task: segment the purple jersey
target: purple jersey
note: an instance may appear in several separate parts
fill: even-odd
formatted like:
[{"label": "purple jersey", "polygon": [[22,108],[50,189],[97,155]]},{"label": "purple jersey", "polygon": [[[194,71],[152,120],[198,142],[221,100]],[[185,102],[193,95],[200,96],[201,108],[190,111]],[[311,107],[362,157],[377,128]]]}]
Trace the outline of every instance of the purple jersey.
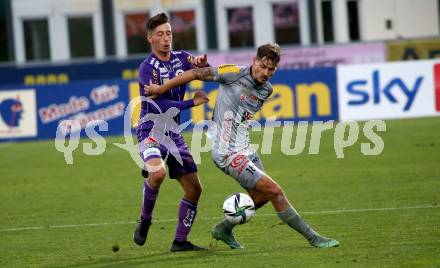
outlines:
[{"label": "purple jersey", "polygon": [[[194,68],[191,63],[192,59],[192,55],[184,51],[171,51],[169,61],[162,61],[156,57],[153,53],[142,62],[139,69],[139,79],[140,95],[144,97],[144,85],[148,85],[150,82],[155,84],[162,85],[162,84],[187,70]],[[143,101],[141,105],[141,112],[140,117],[143,118],[146,114],[151,113],[157,114],[160,113],[164,113],[171,107],[175,107],[181,110],[188,109],[194,105],[193,100],[183,101],[186,89],[186,85],[182,85],[173,89],[153,100],[156,105],[150,102]],[[154,126],[154,122],[150,121],[146,121],[138,125],[137,132],[137,136],[139,141],[143,140]],[[177,124],[180,124],[180,114],[174,118]]]}]

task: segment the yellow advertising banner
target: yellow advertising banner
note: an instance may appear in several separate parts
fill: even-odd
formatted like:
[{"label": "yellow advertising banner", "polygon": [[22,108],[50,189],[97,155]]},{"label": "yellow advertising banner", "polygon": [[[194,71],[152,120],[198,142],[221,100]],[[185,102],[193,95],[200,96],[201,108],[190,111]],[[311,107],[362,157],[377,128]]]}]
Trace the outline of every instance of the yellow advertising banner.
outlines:
[{"label": "yellow advertising banner", "polygon": [[388,61],[397,61],[414,60],[425,59],[440,58],[440,39],[423,39],[419,40],[397,41],[387,43],[387,57]]}]

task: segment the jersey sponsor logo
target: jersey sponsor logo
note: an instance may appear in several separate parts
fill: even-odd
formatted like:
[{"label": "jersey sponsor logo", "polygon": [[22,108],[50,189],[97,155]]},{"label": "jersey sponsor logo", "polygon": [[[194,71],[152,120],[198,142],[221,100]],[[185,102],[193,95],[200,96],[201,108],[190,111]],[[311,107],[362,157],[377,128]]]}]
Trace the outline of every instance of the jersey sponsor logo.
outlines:
[{"label": "jersey sponsor logo", "polygon": [[249,96],[251,100],[256,101],[258,100],[258,97],[254,95],[251,95]]},{"label": "jersey sponsor logo", "polygon": [[158,74],[157,70],[153,69],[153,80],[154,84],[159,84]]},{"label": "jersey sponsor logo", "polygon": [[[254,95],[252,95],[250,94],[246,99],[246,103],[251,106],[255,108],[256,109],[257,109],[261,106],[260,103],[260,99]],[[263,102],[261,99],[261,103]]]},{"label": "jersey sponsor logo", "polygon": [[176,63],[175,62],[172,66],[174,70],[175,69],[182,67],[182,63],[179,61]]}]

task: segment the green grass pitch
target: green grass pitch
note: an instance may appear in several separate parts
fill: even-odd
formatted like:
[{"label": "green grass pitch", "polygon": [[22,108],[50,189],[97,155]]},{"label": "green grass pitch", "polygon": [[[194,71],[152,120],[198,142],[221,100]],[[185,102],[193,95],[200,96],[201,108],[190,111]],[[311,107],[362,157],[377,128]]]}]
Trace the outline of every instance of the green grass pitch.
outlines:
[{"label": "green grass pitch", "polygon": [[[178,202],[183,192],[175,181],[168,180],[162,185],[147,243],[143,248],[132,243],[132,235],[139,212],[142,182],[139,171],[127,153],[111,143],[121,141],[121,137],[107,138],[107,148],[104,154],[97,156],[87,156],[79,148],[74,152],[74,165],[66,165],[62,154],[55,150],[53,141],[0,144],[0,267],[173,267],[177,266],[190,267],[440,267],[440,117],[433,118],[387,121],[387,131],[379,134],[385,142],[384,151],[378,156],[363,156],[359,144],[368,140],[364,137],[351,147],[344,150],[345,158],[337,160],[333,147],[333,131],[325,131],[322,137],[319,154],[308,155],[308,142],[304,153],[292,156],[281,154],[280,146],[281,130],[276,131],[271,155],[261,155],[266,171],[278,181],[295,207],[311,225],[323,235],[334,237],[341,242],[341,247],[328,249],[311,248],[302,237],[281,223],[270,204],[257,211],[255,218],[235,230],[237,239],[245,246],[245,250],[231,250],[222,243],[211,239],[209,230],[222,216],[221,204],[227,195],[242,190],[236,182],[215,168],[208,153],[204,153],[199,172],[204,187],[196,220],[190,238],[194,243],[210,247],[207,252],[170,253],[169,248],[174,235]],[[253,135],[254,144],[261,140],[261,131]]]}]

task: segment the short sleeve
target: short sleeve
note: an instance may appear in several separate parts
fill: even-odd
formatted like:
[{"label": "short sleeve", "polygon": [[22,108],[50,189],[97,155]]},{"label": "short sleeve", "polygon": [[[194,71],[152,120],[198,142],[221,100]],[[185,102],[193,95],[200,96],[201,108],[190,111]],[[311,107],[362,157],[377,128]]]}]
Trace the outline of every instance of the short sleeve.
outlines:
[{"label": "short sleeve", "polygon": [[214,67],[214,79],[212,80],[222,83],[226,83],[231,82],[237,79],[237,77],[240,73],[241,69],[242,68],[238,66],[233,64],[224,64],[217,67]]},{"label": "short sleeve", "polygon": [[158,71],[152,66],[150,64],[143,62],[145,63],[142,63],[139,69],[139,83],[142,85],[148,85],[152,80],[152,83],[156,84],[160,84],[160,75]]}]

